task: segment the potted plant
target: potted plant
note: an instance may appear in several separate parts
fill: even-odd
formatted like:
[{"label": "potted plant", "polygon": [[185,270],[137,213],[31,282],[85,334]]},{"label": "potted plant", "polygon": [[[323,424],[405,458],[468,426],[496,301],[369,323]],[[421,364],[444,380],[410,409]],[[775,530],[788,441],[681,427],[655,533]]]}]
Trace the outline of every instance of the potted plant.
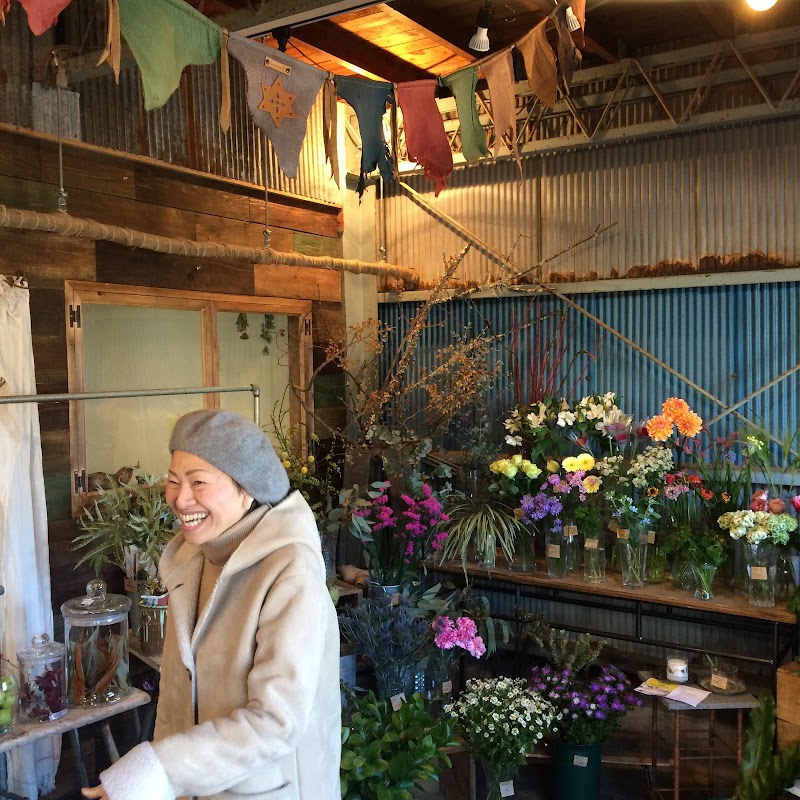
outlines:
[{"label": "potted plant", "polygon": [[451,767],[451,762],[444,749],[457,746],[448,720],[436,720],[428,712],[420,695],[416,693],[406,702],[393,709],[387,701],[378,699],[371,691],[360,699],[351,691],[347,691],[347,703],[342,734],[342,747],[340,767],[341,795],[343,800],[410,800],[412,790],[426,780],[437,781],[441,766]]},{"label": "potted plant", "polygon": [[158,575],[158,563],[164,547],[174,534],[173,525],[175,518],[165,499],[161,483],[154,476],[134,471],[131,480],[114,485],[107,489],[99,488],[99,495],[78,520],[81,533],[73,539],[73,549],[82,552],[75,567],[88,564],[99,576],[104,566],[111,564],[121,569],[125,576],[125,591],[131,598],[131,627],[134,635],[138,635],[140,626],[140,600],[143,595],[147,597],[146,608],[166,605],[166,597]]}]

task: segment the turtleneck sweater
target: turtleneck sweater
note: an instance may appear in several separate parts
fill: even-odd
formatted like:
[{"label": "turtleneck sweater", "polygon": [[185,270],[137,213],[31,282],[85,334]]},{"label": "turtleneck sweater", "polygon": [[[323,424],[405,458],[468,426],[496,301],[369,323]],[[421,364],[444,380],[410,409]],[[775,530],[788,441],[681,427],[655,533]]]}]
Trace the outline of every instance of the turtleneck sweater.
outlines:
[{"label": "turtleneck sweater", "polygon": [[226,563],[237,548],[253,530],[263,517],[270,509],[272,505],[266,504],[256,508],[218,536],[200,545],[204,560],[198,596],[197,619],[199,619],[211,595],[219,577]]}]

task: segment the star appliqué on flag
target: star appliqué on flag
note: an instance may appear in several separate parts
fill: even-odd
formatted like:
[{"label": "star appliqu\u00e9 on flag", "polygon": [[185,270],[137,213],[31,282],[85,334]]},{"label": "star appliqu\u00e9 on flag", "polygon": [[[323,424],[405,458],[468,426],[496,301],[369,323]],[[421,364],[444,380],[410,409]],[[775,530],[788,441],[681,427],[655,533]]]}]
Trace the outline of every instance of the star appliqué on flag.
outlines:
[{"label": "star appliqu\u00e9 on flag", "polygon": [[279,128],[284,119],[295,119],[296,115],[293,106],[296,95],[286,91],[283,86],[282,77],[278,76],[272,86],[261,83],[263,97],[258,109],[265,111],[271,116],[275,125]]}]

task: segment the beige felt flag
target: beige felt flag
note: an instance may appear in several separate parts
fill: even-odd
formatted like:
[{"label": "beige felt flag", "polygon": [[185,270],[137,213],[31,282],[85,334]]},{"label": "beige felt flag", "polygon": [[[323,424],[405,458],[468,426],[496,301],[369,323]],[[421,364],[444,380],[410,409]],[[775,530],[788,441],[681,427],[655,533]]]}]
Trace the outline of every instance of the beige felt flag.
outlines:
[{"label": "beige felt flag", "polygon": [[511,151],[521,171],[521,164],[516,141],[516,112],[512,53],[510,47],[480,62],[480,66],[487,81],[491,99],[493,120],[495,132],[494,145],[494,158],[498,155],[503,134],[509,133]]},{"label": "beige felt flag", "polygon": [[546,20],[545,19],[517,43],[517,47],[523,56],[530,89],[542,103],[550,107],[555,107],[557,96],[557,72],[555,55],[549,43],[545,32]]}]

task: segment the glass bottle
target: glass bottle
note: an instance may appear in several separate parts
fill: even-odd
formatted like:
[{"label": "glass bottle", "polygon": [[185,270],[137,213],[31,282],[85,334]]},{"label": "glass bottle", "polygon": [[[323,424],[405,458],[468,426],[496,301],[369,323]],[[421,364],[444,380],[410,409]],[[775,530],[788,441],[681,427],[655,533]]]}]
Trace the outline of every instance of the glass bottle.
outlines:
[{"label": "glass bottle", "polygon": [[41,722],[55,720],[67,713],[66,694],[65,646],[58,642],[51,642],[47,634],[43,633],[32,637],[31,647],[20,650],[17,654],[20,671],[20,687],[21,713],[27,720]]}]

